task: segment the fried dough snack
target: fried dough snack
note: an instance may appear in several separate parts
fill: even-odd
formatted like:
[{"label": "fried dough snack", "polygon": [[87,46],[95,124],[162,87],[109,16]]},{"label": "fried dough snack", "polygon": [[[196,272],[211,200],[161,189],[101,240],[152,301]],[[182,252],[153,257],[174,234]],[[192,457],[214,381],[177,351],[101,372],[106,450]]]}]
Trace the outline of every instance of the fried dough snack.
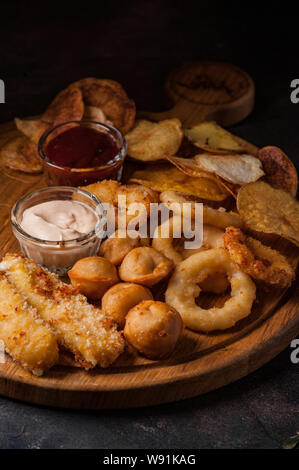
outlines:
[{"label": "fried dough snack", "polygon": [[119,283],[110,288],[104,295],[102,299],[102,308],[105,315],[115,321],[121,329],[125,324],[125,318],[130,309],[144,300],[153,300],[153,297],[149,289],[141,285],[130,283]]},{"label": "fried dough snack", "polygon": [[32,143],[28,137],[23,135],[14,138],[5,143],[3,147],[1,147],[0,152],[0,163],[9,168],[16,170],[22,171],[26,173],[40,173],[43,168],[41,159],[39,157],[36,146]]},{"label": "fried dough snack", "polygon": [[239,190],[237,200],[237,207],[240,215],[248,228],[256,232],[274,234],[287,239],[299,247],[299,202],[288,193],[282,190],[273,188],[268,184],[262,181],[258,181],[244,186]]},{"label": "fried dough snack", "polygon": [[146,246],[150,244],[149,238],[143,238],[134,230],[134,237],[130,235],[133,231],[117,230],[114,234],[105,240],[100,246],[99,255],[105,258],[115,265],[120,265],[126,255],[134,248],[141,246]]},{"label": "fried dough snack", "polygon": [[183,134],[181,122],[178,119],[174,118],[156,122],[141,120],[137,121],[132,131],[127,134],[126,138],[128,146],[128,155],[137,160],[144,161],[154,161],[162,159],[167,156],[170,156],[176,154],[182,142]]},{"label": "fried dough snack", "polygon": [[[240,216],[235,212],[228,212],[223,208],[215,209],[203,204],[203,220],[204,224],[212,225],[219,228],[224,228],[230,225],[238,227],[243,227],[243,222]],[[194,219],[195,213],[195,206],[196,202],[188,198],[188,196],[179,192],[168,190],[170,191],[165,191],[160,194],[160,201],[173,211],[175,213],[179,214],[183,214],[183,204],[187,203],[191,204],[191,215]]]},{"label": "fried dough snack", "polygon": [[85,105],[90,106],[97,107],[101,109],[109,121],[125,135],[133,126],[135,119],[136,110],[134,100],[129,99],[124,89],[121,84],[113,80],[93,78],[85,78],[71,84],[69,88],[79,88],[82,92],[83,98]]},{"label": "fried dough snack", "polygon": [[[199,331],[208,332],[216,330],[223,330],[232,327],[240,320],[246,317],[250,314],[255,295],[256,289],[255,285],[248,275],[238,269],[229,256],[225,249],[221,248],[217,248],[201,252],[193,255],[182,262],[177,266],[170,280],[165,296],[166,302],[177,310],[181,315],[186,326],[194,330]],[[208,309],[204,309],[196,305],[195,300],[199,295],[201,291],[199,284],[203,281],[211,274],[224,270],[226,271],[231,287],[231,298],[226,301],[223,307],[219,308],[215,307]]]},{"label": "fried dough snack", "polygon": [[264,245],[259,241],[253,238],[245,236],[240,229],[233,227],[228,227],[223,237],[225,247],[228,251],[231,258],[238,267],[252,277],[274,285],[278,285],[283,288],[289,287],[295,276],[294,270],[283,255],[267,246]]},{"label": "fried dough snack", "polygon": [[77,288],[80,293],[94,300],[100,299],[108,289],[119,281],[116,268],[109,260],[98,256],[90,257],[83,258],[77,261],[68,273],[70,279],[73,287]]},{"label": "fried dough snack", "polygon": [[[133,184],[123,185],[113,180],[104,180],[80,188],[90,192],[99,198],[101,202],[110,204],[113,211],[113,207],[114,209],[115,224],[117,227],[118,217],[119,202],[121,203],[121,199],[119,200],[119,196],[125,198],[126,204],[126,224],[129,225],[134,218],[140,215],[140,220],[143,224],[150,215],[150,204],[159,201],[159,197],[157,192],[141,184]],[[142,209],[141,214],[139,214],[139,208]],[[134,229],[137,227],[128,227]]]},{"label": "fried dough snack", "polygon": [[32,261],[20,255],[14,254],[7,254],[0,263],[0,268],[14,287],[26,298],[29,304],[37,310],[37,315],[48,325],[54,333],[58,344],[72,352],[75,356],[77,362],[87,369],[95,366],[106,367],[112,364],[123,351],[124,347],[124,342],[114,323],[108,319],[99,309],[88,303],[86,297],[80,294],[76,294],[72,287],[60,281],[56,275],[38,266]]},{"label": "fried dough snack", "polygon": [[180,315],[175,309],[165,303],[152,300],[144,300],[130,310],[127,316],[125,325],[124,334],[129,343],[137,349],[142,354],[151,359],[160,359],[168,356],[172,353],[183,330],[183,323]]},{"label": "fried dough snack", "polygon": [[38,376],[42,375],[45,370],[50,368],[58,362],[58,349],[57,342],[54,335],[50,329],[44,325],[42,321],[38,318],[37,310],[28,303],[25,298],[8,280],[2,272],[0,274],[0,338],[4,343],[5,349],[15,361],[19,362],[23,367]]},{"label": "fried dough snack", "polygon": [[150,247],[139,247],[135,248],[127,254],[119,268],[119,276],[123,281],[132,282],[150,287],[156,284],[160,281],[168,276],[173,267],[173,263],[162,254]]}]

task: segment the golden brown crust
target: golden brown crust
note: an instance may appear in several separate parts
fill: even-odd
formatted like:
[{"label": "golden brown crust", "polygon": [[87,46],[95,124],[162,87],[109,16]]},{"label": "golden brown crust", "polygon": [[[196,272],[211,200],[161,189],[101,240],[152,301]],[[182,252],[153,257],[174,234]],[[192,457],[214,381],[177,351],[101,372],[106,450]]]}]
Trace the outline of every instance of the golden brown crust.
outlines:
[{"label": "golden brown crust", "polygon": [[52,124],[53,126],[70,121],[77,120],[81,120],[83,116],[84,112],[84,106],[82,94],[81,90],[78,88],[66,88],[58,93],[57,95],[47,108],[42,116],[42,120]]},{"label": "golden brown crust", "polygon": [[160,359],[168,356],[172,353],[183,330],[183,323],[181,317],[178,312],[167,304],[162,302],[150,300],[144,300],[130,310],[126,318],[126,322],[124,334],[129,343],[137,349],[142,354],[152,359]]},{"label": "golden brown crust", "polygon": [[83,258],[76,262],[72,269],[68,273],[72,283],[73,287],[78,288],[79,292],[94,300],[100,299],[103,295],[112,285],[116,284],[119,280],[115,266],[107,259],[100,257],[90,257],[86,258]]},{"label": "golden brown crust", "polygon": [[258,151],[258,156],[262,163],[266,175],[265,180],[275,188],[282,189],[290,193],[294,197],[296,197],[298,185],[298,175],[295,167],[289,158],[284,154],[280,148],[273,146],[266,146]]},{"label": "golden brown crust", "polygon": [[128,234],[133,231],[118,230],[103,242],[100,247],[99,255],[109,260],[112,264],[117,265],[121,264],[125,256],[134,248],[140,246],[149,245],[149,238],[143,238],[134,230],[134,234],[138,236],[133,237]]},{"label": "golden brown crust", "polygon": [[136,108],[133,100],[129,99],[121,84],[113,80],[93,78],[85,78],[71,84],[69,88],[79,88],[82,92],[83,98],[85,105],[99,107],[103,111],[105,115],[113,124],[117,128],[125,135],[132,127],[135,120]]},{"label": "golden brown crust", "polygon": [[42,170],[42,162],[38,154],[36,145],[31,142],[28,137],[22,135],[9,140],[0,150],[0,164],[5,166],[14,170],[22,171],[28,173],[40,173]]},{"label": "golden brown crust", "polygon": [[288,287],[294,278],[294,270],[283,255],[267,246],[263,245],[260,241],[245,236],[240,229],[233,227],[228,227],[223,237],[225,247],[228,251],[232,260],[240,269],[256,279],[264,281],[268,283],[278,285],[283,288]]},{"label": "golden brown crust", "polygon": [[130,309],[144,300],[153,300],[153,297],[149,289],[140,285],[132,283],[120,283],[111,287],[104,295],[102,299],[102,309],[105,315],[115,321],[121,329],[124,327],[126,316]]},{"label": "golden brown crust", "polygon": [[133,282],[151,287],[169,275],[173,267],[173,263],[162,254],[150,247],[138,247],[129,252],[124,259],[119,269],[119,275],[122,280],[129,282]]}]

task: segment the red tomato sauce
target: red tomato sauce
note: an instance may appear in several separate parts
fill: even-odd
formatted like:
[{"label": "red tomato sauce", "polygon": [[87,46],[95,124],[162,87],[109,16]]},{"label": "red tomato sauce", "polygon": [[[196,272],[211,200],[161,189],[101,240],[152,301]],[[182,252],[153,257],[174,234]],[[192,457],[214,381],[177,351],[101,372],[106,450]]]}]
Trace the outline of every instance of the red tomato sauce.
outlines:
[{"label": "red tomato sauce", "polygon": [[112,136],[103,132],[99,132],[91,128],[78,126],[65,131],[52,139],[48,144],[46,148],[46,152],[47,156],[51,162],[62,167],[77,168],[88,168],[102,166],[110,162],[118,154],[119,150],[115,141]]}]

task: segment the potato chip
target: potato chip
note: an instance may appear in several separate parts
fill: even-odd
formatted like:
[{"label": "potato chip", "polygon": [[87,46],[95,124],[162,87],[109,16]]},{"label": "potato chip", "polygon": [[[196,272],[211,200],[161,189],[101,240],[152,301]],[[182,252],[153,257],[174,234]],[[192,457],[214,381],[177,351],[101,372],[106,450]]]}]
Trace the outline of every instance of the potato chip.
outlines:
[{"label": "potato chip", "polygon": [[32,141],[33,143],[38,144],[40,138],[43,134],[44,132],[50,128],[50,124],[45,122],[41,120],[23,120],[15,117],[14,121],[19,131],[20,131]]},{"label": "potato chip", "polygon": [[126,137],[128,148],[128,155],[137,160],[146,161],[153,161],[160,160],[168,156],[174,155],[178,150],[181,144],[183,135],[180,119],[173,118],[173,119],[164,120],[157,123],[145,120],[138,120],[134,128]]},{"label": "potato chip", "polygon": [[47,122],[54,126],[62,123],[74,120],[81,120],[83,116],[84,110],[84,106],[82,94],[81,90],[78,88],[66,88],[59,93],[54,99],[43,114],[42,116],[42,120]]},{"label": "potato chip", "polygon": [[28,173],[40,173],[42,170],[42,163],[39,157],[36,146],[27,137],[22,135],[14,138],[8,141],[0,150],[0,164],[9,168],[16,170],[22,171]]},{"label": "potato chip", "polygon": [[197,163],[193,158],[183,158],[171,156],[172,157],[167,157],[167,160],[177,167],[180,170],[186,174],[190,176],[199,177],[206,177],[211,179],[215,179],[215,177],[212,173],[202,170]]},{"label": "potato chip", "polygon": [[277,147],[272,146],[268,146],[263,148],[258,151],[258,157],[262,162],[263,166],[266,176],[265,180],[275,188],[282,189],[290,193],[294,198],[297,193],[298,183],[298,179],[297,172],[295,167],[288,157]]},{"label": "potato chip", "polygon": [[210,151],[213,153],[227,153],[227,151],[233,151],[238,153],[240,152],[244,152],[244,148],[238,139],[230,133],[212,121],[205,121],[195,126],[190,129],[185,129],[184,134],[192,141],[194,145],[206,151]]},{"label": "potato chip", "polygon": [[86,106],[84,112],[83,119],[90,120],[98,122],[105,124],[107,124],[111,123],[106,117],[104,112],[100,108],[93,106]]},{"label": "potato chip", "polygon": [[228,182],[239,185],[244,185],[256,181],[264,175],[261,161],[257,158],[247,154],[229,155],[198,154],[194,158],[194,160],[198,165],[200,169],[216,174]]},{"label": "potato chip", "polygon": [[134,100],[129,99],[121,84],[113,80],[92,78],[84,78],[70,85],[70,88],[78,88],[82,91],[84,104],[87,106],[92,106],[100,108],[102,110],[109,121],[125,135],[133,126],[135,119],[136,110]]},{"label": "potato chip", "polygon": [[211,179],[202,177],[192,177],[180,171],[175,167],[166,163],[162,163],[148,168],[144,170],[138,170],[134,172],[129,182],[136,182],[148,186],[154,190],[159,191],[163,191],[170,190],[177,191],[204,199],[215,201],[222,201],[228,197],[228,193],[215,181]]},{"label": "potato chip", "polygon": [[247,226],[253,231],[278,235],[291,241],[299,247],[299,202],[288,193],[280,189],[276,189],[263,181],[258,181],[244,186],[239,190],[237,198],[237,207],[240,215]]}]

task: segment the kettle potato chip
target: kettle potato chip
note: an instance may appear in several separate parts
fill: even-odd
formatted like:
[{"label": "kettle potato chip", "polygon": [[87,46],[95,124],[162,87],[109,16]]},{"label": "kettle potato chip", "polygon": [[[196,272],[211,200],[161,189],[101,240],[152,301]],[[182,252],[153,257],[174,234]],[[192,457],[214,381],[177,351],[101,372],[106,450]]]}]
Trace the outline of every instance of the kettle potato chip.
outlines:
[{"label": "kettle potato chip", "polygon": [[141,120],[137,121],[132,131],[126,135],[126,138],[128,146],[128,155],[137,160],[146,161],[153,161],[160,160],[168,156],[174,155],[178,150],[182,142],[183,134],[180,119],[173,118],[157,122],[153,122],[145,120]]},{"label": "kettle potato chip", "polygon": [[263,166],[266,176],[266,181],[270,183],[273,187],[284,190],[288,192],[294,197],[295,197],[297,193],[298,183],[298,179],[297,172],[295,167],[291,161],[278,147],[272,146],[266,146],[258,151],[258,157],[262,162]]},{"label": "kettle potato chip", "polygon": [[171,190],[180,192],[200,198],[215,201],[222,201],[228,197],[228,193],[220,186],[216,180],[203,177],[192,177],[180,171],[175,167],[166,163],[162,163],[146,169],[144,170],[138,170],[133,173],[130,182],[134,182],[148,186],[154,190],[162,192],[162,191]]},{"label": "kettle potato chip", "polygon": [[184,133],[193,143],[195,145],[205,151],[210,151],[214,153],[227,153],[227,151],[233,151],[238,153],[240,152],[244,152],[244,148],[237,138],[227,131],[212,121],[205,121],[189,129],[185,129]]},{"label": "kettle potato chip", "polygon": [[33,120],[31,119],[27,120],[23,120],[15,117],[14,121],[18,130],[20,131],[32,141],[33,143],[38,144],[40,137],[42,136],[44,132],[50,128],[50,124],[43,121],[39,119]]},{"label": "kettle potato chip", "polygon": [[290,241],[299,247],[299,202],[288,193],[280,189],[276,189],[263,181],[258,181],[241,187],[238,193],[237,200],[237,206],[240,216],[248,227],[253,231],[278,235]]},{"label": "kettle potato chip", "polygon": [[257,158],[253,156],[245,154],[231,155],[198,154],[194,158],[194,160],[198,165],[201,170],[210,172],[216,174],[226,181],[234,184],[241,185],[256,181],[264,175],[261,161]]},{"label": "kettle potato chip", "polygon": [[84,104],[87,106],[92,106],[100,108],[104,113],[107,119],[125,135],[133,126],[135,119],[136,110],[134,100],[129,99],[124,89],[121,84],[113,80],[92,78],[85,78],[71,84],[69,88],[78,88],[82,91]]},{"label": "kettle potato chip", "polygon": [[27,137],[22,135],[9,140],[4,145],[0,150],[0,164],[5,166],[14,170],[22,171],[28,173],[40,173],[42,170],[42,162],[38,154],[36,146]]},{"label": "kettle potato chip", "polygon": [[84,110],[84,106],[81,89],[77,88],[66,88],[57,94],[57,95],[45,111],[42,116],[42,120],[47,122],[54,126],[68,121],[77,120],[81,120],[83,116]]}]

